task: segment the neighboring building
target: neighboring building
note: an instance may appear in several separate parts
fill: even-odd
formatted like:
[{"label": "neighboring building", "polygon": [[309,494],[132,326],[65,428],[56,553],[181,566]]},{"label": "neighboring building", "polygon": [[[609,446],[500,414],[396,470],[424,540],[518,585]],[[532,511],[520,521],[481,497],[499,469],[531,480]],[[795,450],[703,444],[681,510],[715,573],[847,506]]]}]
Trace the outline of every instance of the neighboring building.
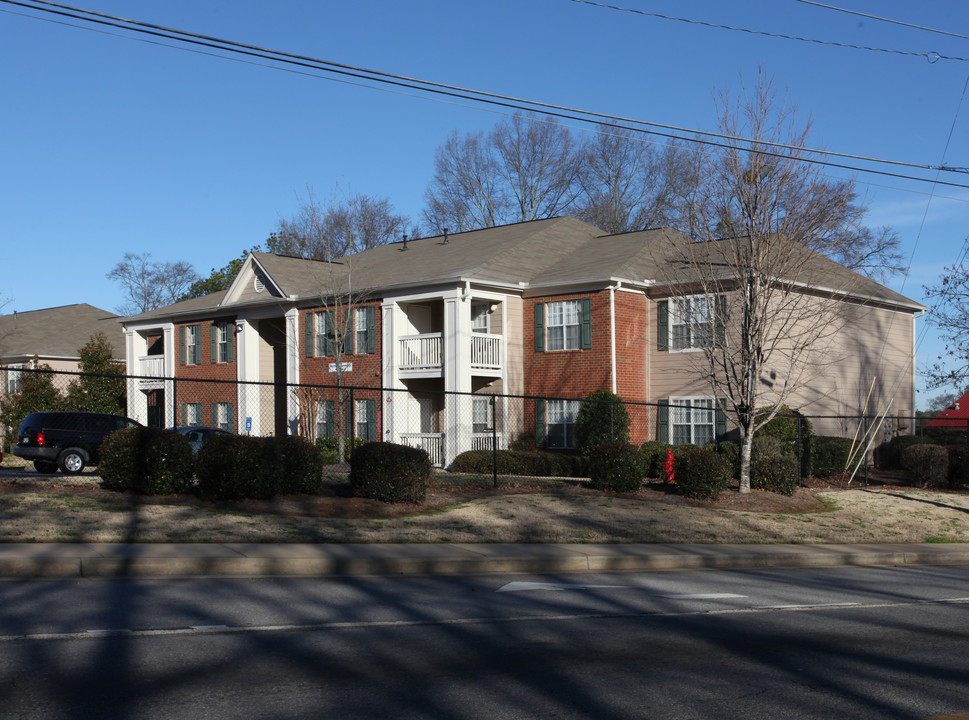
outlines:
[{"label": "neighboring building", "polygon": [[[671,229],[650,230],[611,236],[570,216],[391,244],[329,263],[252,252],[229,290],[124,319],[129,374],[142,376],[128,392],[131,417],[158,425],[185,421],[240,430],[245,418],[253,434],[334,434],[334,394],[301,396],[290,389],[301,383],[336,384],[334,342],[344,342],[343,381],[357,388],[383,388],[391,392],[357,392],[354,435],[425,446],[438,464],[447,464],[462,450],[489,446],[494,433],[502,447],[524,434],[543,447],[570,447],[578,400],[595,390],[608,389],[626,400],[656,404],[660,411],[633,417],[633,442],[662,437],[678,442],[707,442],[725,430],[698,361],[696,324],[683,321],[681,284],[690,280],[669,258],[692,241]],[[839,298],[851,316],[850,325],[829,343],[838,357],[822,376],[796,391],[787,403],[809,415],[858,416],[875,377],[871,408],[893,396],[892,414],[909,417],[914,409],[915,318],[926,308],[821,256],[816,256],[829,288],[851,286]],[[327,310],[350,286],[355,294],[349,332],[343,337]],[[522,396],[518,412],[504,411],[497,428],[488,426],[488,401],[491,395]],[[274,392],[253,394],[227,383],[207,388],[183,382],[195,378],[270,383]],[[781,382],[773,368],[761,368],[765,382]],[[177,410],[168,396],[177,391]]]},{"label": "neighboring building", "polygon": [[16,390],[19,384],[21,368],[31,368],[45,364],[58,371],[77,371],[79,367],[79,350],[99,331],[104,333],[112,345],[115,359],[123,362],[125,344],[118,316],[87,304],[75,304],[66,306],[23,312],[14,312],[0,317],[0,367],[4,368],[0,395]]},{"label": "neighboring building", "polygon": [[969,392],[944,410],[937,416],[926,424],[926,428],[969,429]]}]

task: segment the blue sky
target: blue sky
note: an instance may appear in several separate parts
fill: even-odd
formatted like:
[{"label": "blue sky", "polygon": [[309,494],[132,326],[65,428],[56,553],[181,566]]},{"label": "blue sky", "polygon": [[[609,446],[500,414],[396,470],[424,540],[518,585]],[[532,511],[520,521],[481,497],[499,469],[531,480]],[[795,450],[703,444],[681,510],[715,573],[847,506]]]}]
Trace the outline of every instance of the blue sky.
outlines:
[{"label": "blue sky", "polygon": [[[398,212],[419,219],[436,149],[450,132],[489,129],[501,118],[496,109],[371,88],[202,54],[59,23],[45,13],[0,3],[0,138],[0,231],[5,251],[0,286],[6,313],[83,302],[113,311],[123,300],[120,288],[104,276],[126,252],[149,252],[159,261],[189,260],[202,276],[265,239],[281,217],[290,217],[310,187],[322,201],[342,192],[388,197]],[[535,100],[695,129],[716,130],[714,93],[752,83],[762,68],[812,122],[811,145],[840,152],[933,165],[969,166],[969,103],[961,105],[969,73],[969,62],[900,54],[929,52],[969,59],[969,40],[844,13],[795,0],[619,0],[615,5],[707,23],[899,51],[886,53],[770,37],[635,14],[568,0],[490,0],[487,4],[434,0],[137,0],[77,0],[77,7],[331,61]],[[957,257],[969,230],[969,189],[858,173],[859,188],[871,204],[870,224],[894,226],[902,240],[910,273],[888,284],[916,300]],[[969,4],[959,0],[830,0],[839,7],[969,36]],[[939,353],[935,330],[920,320],[919,367]],[[940,178],[969,185],[969,175],[945,173]]]}]

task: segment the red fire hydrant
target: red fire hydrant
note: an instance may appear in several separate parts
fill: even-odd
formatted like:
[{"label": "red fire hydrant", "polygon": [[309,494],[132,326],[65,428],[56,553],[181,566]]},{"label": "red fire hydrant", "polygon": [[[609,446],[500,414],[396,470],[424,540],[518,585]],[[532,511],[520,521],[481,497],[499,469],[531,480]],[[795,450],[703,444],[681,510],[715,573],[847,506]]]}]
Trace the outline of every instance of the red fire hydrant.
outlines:
[{"label": "red fire hydrant", "polygon": [[663,466],[665,483],[675,483],[674,462],[674,457],[672,448],[668,448]]}]

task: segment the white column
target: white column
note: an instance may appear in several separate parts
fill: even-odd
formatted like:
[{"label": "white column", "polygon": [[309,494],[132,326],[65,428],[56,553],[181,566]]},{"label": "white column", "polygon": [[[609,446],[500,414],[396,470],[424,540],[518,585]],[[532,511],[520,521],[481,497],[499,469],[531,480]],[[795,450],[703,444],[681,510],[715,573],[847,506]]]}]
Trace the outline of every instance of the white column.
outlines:
[{"label": "white column", "polygon": [[[471,380],[471,297],[460,289],[456,289],[444,297],[444,383],[446,392],[470,393],[472,389]],[[459,452],[471,449],[472,423],[472,399],[470,395],[447,395],[445,401],[444,466],[449,466]]]}]

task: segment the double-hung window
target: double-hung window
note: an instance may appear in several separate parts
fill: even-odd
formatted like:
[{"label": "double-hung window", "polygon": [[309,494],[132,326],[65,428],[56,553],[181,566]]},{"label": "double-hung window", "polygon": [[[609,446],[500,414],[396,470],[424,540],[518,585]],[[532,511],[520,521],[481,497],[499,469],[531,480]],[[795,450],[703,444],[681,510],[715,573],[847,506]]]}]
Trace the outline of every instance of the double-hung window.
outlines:
[{"label": "double-hung window", "polygon": [[184,424],[188,426],[199,426],[203,425],[202,408],[202,403],[187,403],[184,407]]},{"label": "double-hung window", "polygon": [[472,327],[472,332],[477,333],[488,333],[488,317],[489,305],[477,303],[472,305],[471,311]]},{"label": "double-hung window", "polygon": [[580,400],[547,400],[545,406],[546,416],[545,429],[546,447],[560,449],[575,448],[574,432],[576,418],[582,404]]},{"label": "double-hung window", "polygon": [[217,363],[223,363],[232,362],[233,358],[232,344],[233,336],[232,338],[233,323],[222,322],[224,323],[217,323],[212,326],[211,331],[214,335],[212,344],[215,351],[213,361]]},{"label": "double-hung window", "polygon": [[713,397],[673,397],[669,402],[671,441],[674,444],[692,443],[701,447],[713,442],[715,438],[715,405]]},{"label": "double-hung window", "polygon": [[354,311],[355,347],[355,353],[366,353],[368,340],[370,329],[368,323],[368,308],[356,308]]},{"label": "double-hung window", "polygon": [[7,394],[14,394],[19,392],[20,386],[21,373],[19,369],[23,367],[22,363],[17,365],[12,365],[6,370],[5,385],[5,390]]},{"label": "double-hung window", "polygon": [[223,402],[213,404],[213,423],[220,428],[231,432],[234,431],[233,403]]},{"label": "double-hung window", "polygon": [[713,334],[713,305],[705,295],[696,295],[672,299],[670,305],[671,346],[673,350],[685,350],[700,349],[711,345]]},{"label": "double-hung window", "polygon": [[333,354],[333,338],[332,323],[330,314],[324,311],[313,314],[314,321],[315,353],[316,357],[326,357]]},{"label": "double-hung window", "polygon": [[491,407],[490,398],[486,397],[474,397],[472,409],[473,411],[473,433],[488,433],[492,431],[491,412]]},{"label": "double-hung window", "polygon": [[197,365],[201,363],[201,326],[197,324],[195,325],[183,326],[179,328],[180,340],[180,363],[184,365]]},{"label": "double-hung window", "polygon": [[582,315],[580,302],[576,300],[564,301],[547,303],[547,350],[551,351],[562,350],[574,350],[580,348]]}]

